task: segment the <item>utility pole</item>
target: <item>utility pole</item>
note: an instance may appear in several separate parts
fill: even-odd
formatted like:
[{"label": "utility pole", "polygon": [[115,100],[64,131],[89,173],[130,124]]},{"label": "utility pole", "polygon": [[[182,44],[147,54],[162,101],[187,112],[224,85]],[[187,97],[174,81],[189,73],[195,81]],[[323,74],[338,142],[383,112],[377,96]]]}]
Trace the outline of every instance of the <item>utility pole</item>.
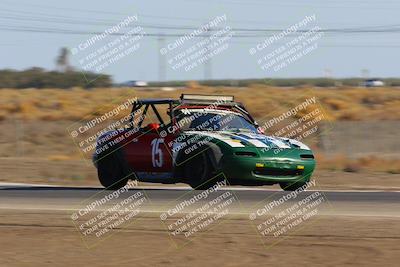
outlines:
[{"label": "utility pole", "polygon": [[[208,58],[205,63],[204,66],[204,80],[211,80],[212,78],[212,57],[210,53],[209,49],[207,49],[206,55]],[[211,38],[209,36],[211,33],[211,29],[209,26],[206,31],[205,38],[207,41],[207,38]]]},{"label": "utility pole", "polygon": [[369,70],[367,69],[362,69],[361,72],[361,74],[364,79],[368,79],[370,74]]},{"label": "utility pole", "polygon": [[324,74],[325,78],[329,79],[333,77],[332,72],[333,71],[329,68],[325,68],[324,70]]},{"label": "utility pole", "polygon": [[159,51],[163,48],[165,48],[165,36],[162,34],[161,33],[157,39],[158,41],[158,81],[161,82],[165,81],[166,79],[166,55],[164,55]]}]

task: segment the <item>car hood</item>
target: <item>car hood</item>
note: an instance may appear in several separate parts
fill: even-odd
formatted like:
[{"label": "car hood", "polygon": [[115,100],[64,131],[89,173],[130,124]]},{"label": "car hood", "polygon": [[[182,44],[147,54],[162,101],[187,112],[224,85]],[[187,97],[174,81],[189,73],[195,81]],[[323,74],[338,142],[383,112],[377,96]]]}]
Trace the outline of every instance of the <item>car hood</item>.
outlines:
[{"label": "car hood", "polygon": [[193,135],[197,135],[205,137],[219,141],[224,143],[231,147],[238,147],[236,148],[245,147],[270,148],[288,149],[295,148],[307,150],[310,150],[310,148],[301,142],[293,139],[285,138],[281,137],[267,136],[263,134],[248,132],[216,131],[188,131],[184,134]]}]

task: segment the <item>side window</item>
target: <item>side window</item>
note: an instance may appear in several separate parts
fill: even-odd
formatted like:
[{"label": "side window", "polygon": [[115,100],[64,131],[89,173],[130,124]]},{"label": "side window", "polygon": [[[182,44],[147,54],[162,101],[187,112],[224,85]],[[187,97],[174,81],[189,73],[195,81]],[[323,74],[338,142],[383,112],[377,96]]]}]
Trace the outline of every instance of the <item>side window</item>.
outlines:
[{"label": "side window", "polygon": [[142,130],[146,130],[150,127],[151,128],[163,128],[167,125],[171,123],[170,117],[167,113],[168,108],[170,104],[157,104],[148,103],[143,104],[139,107],[134,108],[129,125],[129,127],[138,128]]}]

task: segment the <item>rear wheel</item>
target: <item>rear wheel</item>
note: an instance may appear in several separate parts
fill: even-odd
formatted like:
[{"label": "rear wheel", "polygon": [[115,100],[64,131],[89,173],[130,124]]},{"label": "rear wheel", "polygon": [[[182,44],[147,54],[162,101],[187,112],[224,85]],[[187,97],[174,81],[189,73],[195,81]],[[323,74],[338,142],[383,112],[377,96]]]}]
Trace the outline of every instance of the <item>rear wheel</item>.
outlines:
[{"label": "rear wheel", "polygon": [[308,183],[307,182],[302,182],[304,181],[300,182],[283,182],[279,183],[280,187],[285,191],[294,191],[306,185]]},{"label": "rear wheel", "polygon": [[128,181],[128,177],[125,176],[122,165],[121,159],[121,155],[119,151],[115,151],[105,156],[100,156],[98,162],[98,177],[101,184],[107,189],[112,190],[116,190],[121,188],[126,185]]}]

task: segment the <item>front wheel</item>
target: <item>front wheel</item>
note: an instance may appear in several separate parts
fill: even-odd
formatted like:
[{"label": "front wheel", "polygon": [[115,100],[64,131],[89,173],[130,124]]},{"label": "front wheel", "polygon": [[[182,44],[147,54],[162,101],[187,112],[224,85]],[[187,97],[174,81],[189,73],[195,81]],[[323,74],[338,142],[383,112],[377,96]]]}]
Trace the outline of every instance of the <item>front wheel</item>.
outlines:
[{"label": "front wheel", "polygon": [[188,184],[194,189],[203,190],[207,189],[211,187],[217,183],[217,180],[213,178],[214,173],[214,169],[209,159],[205,153],[199,153],[193,156],[194,155],[188,157],[187,161],[184,166],[184,175],[186,179]]}]

